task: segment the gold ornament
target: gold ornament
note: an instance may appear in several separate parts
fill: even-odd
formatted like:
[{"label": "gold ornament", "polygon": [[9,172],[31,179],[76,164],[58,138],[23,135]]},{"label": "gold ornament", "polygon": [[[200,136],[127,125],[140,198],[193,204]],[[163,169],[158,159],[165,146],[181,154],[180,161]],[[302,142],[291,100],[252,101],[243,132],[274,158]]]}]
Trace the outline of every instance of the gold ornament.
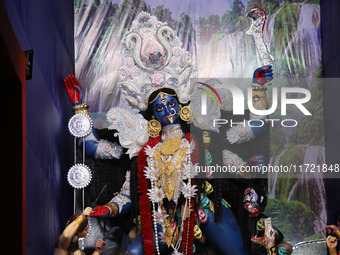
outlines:
[{"label": "gold ornament", "polygon": [[181,144],[181,141],[182,135],[177,135],[173,137],[172,137],[169,139],[164,139],[164,140],[160,148],[162,154],[166,156],[174,154],[179,148]]},{"label": "gold ornament", "polygon": [[194,116],[193,115],[193,111],[191,107],[189,106],[185,106],[181,108],[179,114],[180,117],[183,121],[190,122],[192,121]]},{"label": "gold ornament", "polygon": [[[160,150],[156,149],[156,153],[154,156],[154,161],[157,162],[160,171],[161,181],[161,186],[164,191],[166,196],[169,201],[172,199],[174,192],[176,186],[177,188],[178,170],[179,168],[181,163],[184,159],[185,153],[185,148],[183,147],[178,150],[167,160]],[[177,158],[175,162],[174,163],[175,154]]]},{"label": "gold ornament", "polygon": [[147,127],[148,132],[151,137],[157,137],[159,134],[162,128],[161,124],[158,120],[154,119],[153,119],[148,122]]},{"label": "gold ornament", "polygon": [[108,203],[104,205],[107,206],[109,209],[110,207],[110,215],[108,216],[112,217],[115,217],[117,215],[118,211],[118,207],[113,203]]},{"label": "gold ornament", "polygon": [[90,105],[85,104],[79,104],[81,105],[77,105],[73,107],[73,112],[74,110],[75,114],[83,113],[89,116],[88,110],[89,106]]},{"label": "gold ornament", "polygon": [[168,247],[170,247],[172,239],[173,231],[170,225],[165,231],[165,240]]},{"label": "gold ornament", "polygon": [[334,233],[336,234],[339,239],[340,237],[340,230],[338,230]]},{"label": "gold ornament", "polygon": [[175,246],[177,244],[179,237],[179,227],[177,226],[173,236],[173,241],[172,242]]},{"label": "gold ornament", "polygon": [[81,223],[82,225],[83,220],[84,220],[81,214],[80,216],[75,219],[74,221],[80,225]]},{"label": "gold ornament", "polygon": [[158,95],[150,102],[148,103],[151,104],[156,101],[156,99],[160,96],[163,100],[164,96],[164,95],[173,96],[173,97],[177,95],[175,94],[170,94],[160,91]]}]

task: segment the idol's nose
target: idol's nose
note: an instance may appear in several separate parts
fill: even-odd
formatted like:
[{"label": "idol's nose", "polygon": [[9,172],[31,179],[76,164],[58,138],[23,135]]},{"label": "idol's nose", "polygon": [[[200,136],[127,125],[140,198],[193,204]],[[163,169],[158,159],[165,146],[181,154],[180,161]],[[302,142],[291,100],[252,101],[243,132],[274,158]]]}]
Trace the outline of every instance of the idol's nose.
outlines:
[{"label": "idol's nose", "polygon": [[176,110],[173,108],[171,108],[168,110],[171,115],[175,115],[176,114]]},{"label": "idol's nose", "polygon": [[169,115],[170,113],[170,108],[169,110],[168,106],[165,105],[164,110],[165,115]]}]

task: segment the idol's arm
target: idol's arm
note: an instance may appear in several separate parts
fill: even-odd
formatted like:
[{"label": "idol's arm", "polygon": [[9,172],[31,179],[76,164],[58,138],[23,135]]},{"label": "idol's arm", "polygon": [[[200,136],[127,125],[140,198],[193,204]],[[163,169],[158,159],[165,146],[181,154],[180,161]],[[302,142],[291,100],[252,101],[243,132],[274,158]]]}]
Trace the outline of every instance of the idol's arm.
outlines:
[{"label": "idol's arm", "polygon": [[249,167],[260,170],[263,165],[265,164],[265,160],[263,155],[256,155],[250,158],[246,161],[245,161],[240,157],[236,154],[228,150],[223,150],[222,153],[223,161],[223,165],[228,167],[232,167],[235,168],[235,176],[236,178],[247,179],[254,177],[256,175],[256,171],[248,171]]},{"label": "idol's arm", "polygon": [[214,220],[214,206],[211,202],[207,197],[202,196],[201,201],[203,212],[201,212],[199,219],[200,223],[200,227],[203,233],[207,238],[218,254],[225,255],[231,254],[238,255],[246,255],[248,254],[245,248],[240,230],[235,218],[228,205],[226,201],[222,200],[222,214],[221,223],[216,223]]},{"label": "idol's arm", "polygon": [[[257,115],[250,113],[249,121],[244,121],[244,125],[240,124],[231,128],[226,130],[227,139],[231,144],[236,143],[240,144],[249,141],[262,134],[266,132],[268,125],[266,121],[267,116],[263,115],[264,116]],[[268,107],[268,103],[266,97],[266,89],[263,85],[273,78],[273,75],[271,66],[264,66],[259,68],[254,71],[252,89],[252,99],[253,107],[258,110],[263,110]]]},{"label": "idol's arm", "polygon": [[[99,139],[95,129],[92,128],[92,129],[91,133],[87,135],[84,139],[79,138],[79,145],[81,146],[85,146],[85,152],[87,156],[93,157],[97,159],[118,159],[121,157],[123,150],[122,146],[116,143],[113,143],[109,141],[103,139]],[[84,145],[83,144],[84,141]]]},{"label": "idol's arm", "polygon": [[98,206],[94,208],[94,213],[90,215],[92,216],[101,217],[107,218],[105,217],[114,217],[118,215],[122,215],[126,213],[131,209],[130,188],[130,171],[127,171],[126,174],[125,181],[119,193],[118,193],[112,198],[110,202],[102,206]]},{"label": "idol's arm", "polygon": [[[123,149],[119,144],[113,143],[99,138],[94,128],[93,127],[91,131],[85,138],[80,138],[78,142],[80,146],[84,146],[86,155],[93,157],[97,159],[119,159],[122,153]],[[85,114],[89,116],[88,110],[89,106],[83,103],[84,94],[81,86],[75,76],[68,76],[64,81],[65,86],[69,97],[74,106],[73,111],[77,114]]]}]

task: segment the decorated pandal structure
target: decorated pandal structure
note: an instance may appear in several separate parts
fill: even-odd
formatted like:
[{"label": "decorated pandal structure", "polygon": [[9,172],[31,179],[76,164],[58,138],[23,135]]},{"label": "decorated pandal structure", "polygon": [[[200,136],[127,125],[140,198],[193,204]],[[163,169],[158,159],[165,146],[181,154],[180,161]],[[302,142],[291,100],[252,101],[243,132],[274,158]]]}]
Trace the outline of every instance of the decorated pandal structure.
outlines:
[{"label": "decorated pandal structure", "polygon": [[[65,229],[73,225],[73,242],[80,242],[78,249],[92,246],[95,254],[109,254],[103,247],[110,242],[110,237],[122,227],[120,220],[126,218],[129,223],[124,231],[128,237],[125,243],[114,249],[122,254],[234,254],[292,254],[293,246],[285,241],[282,232],[272,224],[272,220],[264,214],[268,195],[267,179],[233,172],[225,178],[220,178],[209,170],[209,166],[219,164],[239,168],[245,164],[260,168],[268,160],[265,152],[243,150],[251,143],[261,143],[266,140],[267,126],[261,125],[249,127],[237,126],[224,130],[211,126],[211,119],[221,117],[220,105],[209,102],[206,117],[201,114],[201,97],[207,90],[219,96],[214,87],[218,81],[212,80],[193,82],[197,69],[192,63],[191,53],[182,48],[180,40],[173,29],[150,14],[143,12],[137,15],[125,37],[122,54],[121,79],[117,85],[128,107],[114,107],[107,112],[106,119],[109,124],[107,132],[113,139],[102,139],[100,131],[94,129],[84,97],[84,92],[74,75],[65,78],[65,85],[76,114],[69,120],[69,131],[75,138],[75,164],[70,169],[67,176],[69,183],[75,190],[75,210],[86,208],[84,189],[95,189],[90,185],[95,181],[96,188],[92,209],[88,208]],[[263,28],[266,17],[265,10],[254,8],[247,14],[253,23],[247,34],[253,36],[262,65],[254,71],[253,80],[249,85],[253,90],[253,106],[259,110],[267,109],[266,86],[273,78],[272,69],[273,60],[263,39]],[[104,204],[96,204],[100,190],[110,184],[101,176],[103,164],[119,164],[113,169],[117,178],[125,178],[124,183],[113,197]],[[91,222],[92,242],[76,237],[77,227],[85,219]],[[197,164],[208,169],[203,175],[195,172]],[[247,117],[255,122],[267,117],[251,114]],[[56,254],[62,254],[59,241],[56,246]],[[90,168],[84,160],[92,157]]]}]

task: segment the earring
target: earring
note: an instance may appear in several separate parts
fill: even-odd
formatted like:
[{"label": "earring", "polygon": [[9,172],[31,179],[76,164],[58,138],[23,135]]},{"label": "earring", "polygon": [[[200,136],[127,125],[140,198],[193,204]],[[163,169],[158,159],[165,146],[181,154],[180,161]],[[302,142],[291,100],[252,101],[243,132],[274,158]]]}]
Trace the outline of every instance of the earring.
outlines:
[{"label": "earring", "polygon": [[149,121],[147,125],[147,130],[150,136],[153,137],[157,137],[159,134],[162,128],[161,124],[158,120],[154,119],[153,119]]},{"label": "earring", "polygon": [[185,106],[181,108],[179,113],[180,117],[183,121],[190,122],[192,121],[194,116],[193,115],[193,111],[191,107],[189,106]]}]

